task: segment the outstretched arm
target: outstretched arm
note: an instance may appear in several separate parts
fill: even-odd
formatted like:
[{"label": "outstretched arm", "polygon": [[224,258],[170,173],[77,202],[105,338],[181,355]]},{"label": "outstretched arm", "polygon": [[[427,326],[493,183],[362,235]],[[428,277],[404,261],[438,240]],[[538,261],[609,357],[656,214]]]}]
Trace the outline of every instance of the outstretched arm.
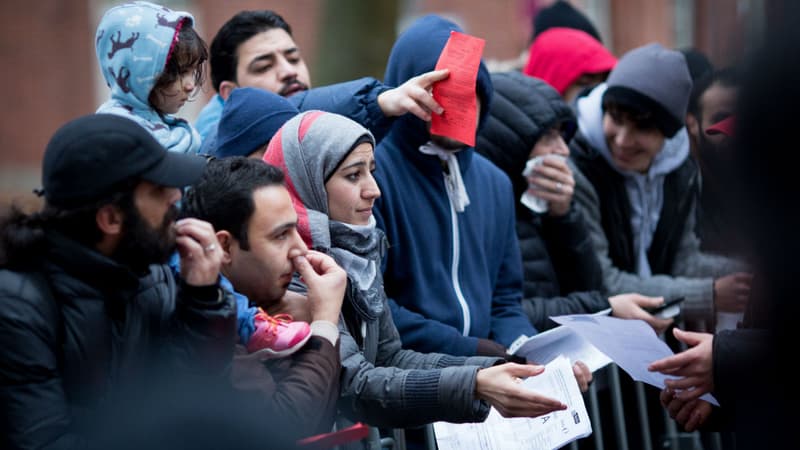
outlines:
[{"label": "outstretched arm", "polygon": [[445,79],[449,76],[449,70],[443,69],[425,73],[412,78],[396,88],[385,91],[378,96],[378,103],[384,115],[388,117],[395,117],[410,113],[425,121],[431,121],[431,113],[442,114],[444,109],[434,100],[431,91],[435,82]]},{"label": "outstretched arm", "polygon": [[[405,350],[392,360],[403,364],[405,368],[394,366],[376,366],[369,361],[347,330],[340,326],[341,338],[342,381],[340,407],[348,418],[367,422],[371,425],[397,428],[418,426],[435,421],[443,420],[456,423],[481,421],[489,414],[489,405],[475,396],[476,373],[480,367],[461,365],[442,367],[435,366],[477,358],[456,358],[445,355],[421,354]],[[378,341],[379,352],[383,343]]]},{"label": "outstretched arm", "polygon": [[494,406],[503,417],[536,417],[560,410],[564,410],[568,407],[559,400],[547,397],[520,386],[520,379],[541,374],[544,370],[544,366],[532,365],[523,365],[512,363],[508,363],[481,370],[478,373],[478,379],[476,389],[478,398],[484,399]]},{"label": "outstretched arm", "polygon": [[596,192],[589,181],[579,171],[575,170],[576,185],[575,200],[580,206],[603,274],[603,282],[606,295],[612,295],[633,292],[649,296],[673,298],[682,296],[686,298],[682,310],[688,320],[707,319],[712,316],[713,278],[692,278],[657,275],[643,277],[616,267],[609,256],[609,244],[601,223],[601,214],[598,206],[600,202]]},{"label": "outstretched arm", "polygon": [[373,78],[367,77],[347,82],[315,88],[292,95],[288,99],[301,111],[317,109],[341,114],[359,123],[370,130],[378,143],[385,136],[392,124],[394,118],[410,112],[423,120],[430,120],[431,111],[439,114],[443,111],[430,94],[430,90],[435,82],[445,78],[450,74],[446,69],[426,73],[413,78],[396,88],[388,86]]}]

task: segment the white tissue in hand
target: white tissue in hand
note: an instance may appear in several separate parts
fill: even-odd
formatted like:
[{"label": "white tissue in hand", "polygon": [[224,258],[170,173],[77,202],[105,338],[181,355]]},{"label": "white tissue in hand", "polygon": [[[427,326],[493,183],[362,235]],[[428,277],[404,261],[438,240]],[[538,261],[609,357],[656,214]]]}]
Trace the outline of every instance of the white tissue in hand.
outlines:
[{"label": "white tissue in hand", "polygon": [[[548,201],[535,196],[527,190],[522,195],[520,199],[521,203],[534,212],[539,213],[545,213],[548,209]],[[528,177],[536,166],[541,165],[545,157],[550,155],[542,155],[529,159],[526,164],[525,168],[522,173],[523,177]],[[529,186],[530,189],[533,186]]]}]

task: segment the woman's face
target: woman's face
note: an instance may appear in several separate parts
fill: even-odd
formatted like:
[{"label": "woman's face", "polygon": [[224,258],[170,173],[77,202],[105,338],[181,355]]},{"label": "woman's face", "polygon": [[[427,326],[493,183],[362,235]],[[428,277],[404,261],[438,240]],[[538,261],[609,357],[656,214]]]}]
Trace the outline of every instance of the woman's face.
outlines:
[{"label": "woman's face", "polygon": [[381,194],[375,179],[372,174],[375,169],[375,163],[373,147],[371,143],[362,143],[357,146],[340,164],[325,185],[328,199],[328,209],[330,219],[353,225],[367,225],[372,215],[372,209],[374,202]]}]

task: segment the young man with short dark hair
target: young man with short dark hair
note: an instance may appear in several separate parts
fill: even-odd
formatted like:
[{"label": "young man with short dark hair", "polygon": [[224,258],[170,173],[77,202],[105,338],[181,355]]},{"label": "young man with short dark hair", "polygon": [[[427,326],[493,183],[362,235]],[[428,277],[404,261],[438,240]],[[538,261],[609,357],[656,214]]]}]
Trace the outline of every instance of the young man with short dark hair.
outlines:
[{"label": "young man with short dark hair", "polygon": [[234,386],[261,401],[264,417],[285,435],[295,439],[330,431],[336,412],[340,373],[338,321],[347,281],[346,273],[327,255],[308,250],[297,230],[298,219],[280,170],[259,160],[233,156],[211,161],[201,180],[191,188],[183,202],[183,214],[209,221],[216,229],[216,238],[221,249],[223,282],[256,306],[267,309],[281,301],[295,271],[300,273],[308,287],[308,296],[297,307],[310,310],[311,338],[295,352],[268,365],[264,365],[261,359],[248,356],[242,346],[238,344],[233,366]]},{"label": "young man with short dark hair", "polygon": [[627,292],[639,292],[645,295],[686,298],[682,308],[685,319],[714,322],[715,312],[740,312],[744,310],[750,287],[750,275],[742,272],[742,264],[732,260],[701,253],[694,228],[698,179],[696,166],[689,156],[689,143],[684,124],[692,83],[683,54],[651,43],[630,51],[622,57],[608,79],[577,103],[579,133],[573,141],[571,153],[577,165],[575,198],[585,215],[597,255],[603,268],[604,285],[609,295]]}]

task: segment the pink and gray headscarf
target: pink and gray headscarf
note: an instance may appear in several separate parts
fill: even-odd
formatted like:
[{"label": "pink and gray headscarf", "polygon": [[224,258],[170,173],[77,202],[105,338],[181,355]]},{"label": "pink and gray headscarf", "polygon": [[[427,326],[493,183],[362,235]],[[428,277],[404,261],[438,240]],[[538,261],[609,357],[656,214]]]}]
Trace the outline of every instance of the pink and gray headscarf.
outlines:
[{"label": "pink and gray headscarf", "polygon": [[297,115],[284,124],[270,142],[262,160],[281,169],[286,177],[286,184],[298,217],[298,230],[308,247],[331,255],[347,272],[350,280],[350,293],[356,310],[366,320],[375,320],[383,310],[384,297],[381,273],[381,261],[386,248],[385,234],[374,226],[374,219],[369,227],[360,227],[338,222],[329,218],[328,201],[325,184],[342,162],[358,144],[367,142],[375,146],[374,137],[366,128],[348,118],[337,114],[320,111],[308,111]]}]

